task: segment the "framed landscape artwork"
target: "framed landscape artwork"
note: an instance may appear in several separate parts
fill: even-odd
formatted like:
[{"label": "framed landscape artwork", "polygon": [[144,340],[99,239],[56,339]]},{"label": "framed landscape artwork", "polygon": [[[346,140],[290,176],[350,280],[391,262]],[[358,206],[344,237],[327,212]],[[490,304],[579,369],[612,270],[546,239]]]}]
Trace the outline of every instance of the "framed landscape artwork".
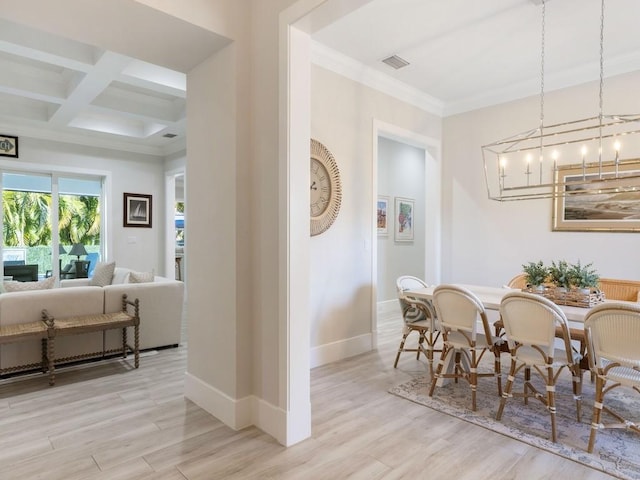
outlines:
[{"label": "framed landscape artwork", "polygon": [[152,196],[150,195],[129,193],[124,193],[124,218],[123,227],[139,227],[152,228]]},{"label": "framed landscape artwork", "polygon": [[414,239],[414,200],[409,198],[395,197],[395,242],[412,242]]},{"label": "framed landscape artwork", "polygon": [[[620,162],[617,174],[615,165],[611,162],[604,163],[602,169],[602,178],[606,178],[606,182],[600,181],[599,167],[587,167],[584,172],[581,166],[575,165],[558,168],[558,188],[565,188],[565,196],[555,196],[553,203],[553,231],[606,231],[629,232],[640,231],[640,164],[640,160]],[[572,196],[566,194],[574,190],[584,190],[587,192]],[[563,182],[575,182],[571,185],[562,185]],[[579,183],[582,178],[586,183]]]},{"label": "framed landscape artwork", "polygon": [[377,203],[377,232],[379,236],[384,236],[388,235],[388,221],[389,217],[388,213],[389,197],[385,196],[378,196]]}]

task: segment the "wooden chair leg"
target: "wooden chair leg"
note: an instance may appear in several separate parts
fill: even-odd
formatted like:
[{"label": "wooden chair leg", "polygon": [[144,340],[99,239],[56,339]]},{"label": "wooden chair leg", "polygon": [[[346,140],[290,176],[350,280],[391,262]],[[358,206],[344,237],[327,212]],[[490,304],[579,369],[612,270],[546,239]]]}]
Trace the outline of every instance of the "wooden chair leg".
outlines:
[{"label": "wooden chair leg", "polygon": [[434,392],[437,381],[439,379],[443,369],[447,355],[453,353],[451,348],[444,345],[442,351],[440,359],[438,363],[437,369],[435,374],[432,378],[429,394],[430,397],[432,397]]},{"label": "wooden chair leg", "polygon": [[577,420],[580,424],[581,420],[581,410],[582,378],[582,373],[579,365],[577,365],[572,369],[573,381],[573,388],[574,396],[576,403],[576,412]]},{"label": "wooden chair leg", "polygon": [[427,345],[427,359],[429,366],[429,371],[432,378],[434,374],[434,370],[433,368],[435,345],[439,336],[440,332],[434,332],[429,329],[428,336],[426,337]]},{"label": "wooden chair leg", "polygon": [[419,332],[419,337],[417,350],[416,355],[416,360],[419,360],[420,356],[420,353],[423,352],[423,345],[425,341],[425,337],[424,332],[425,331],[421,330]]},{"label": "wooden chair leg", "polygon": [[597,431],[599,427],[604,398],[604,380],[600,376],[596,375],[596,389],[594,401],[594,406],[592,419],[590,436],[587,450],[589,453],[593,453]]},{"label": "wooden chair leg", "polygon": [[552,440],[554,443],[557,442],[556,416],[555,395],[555,386],[554,381],[553,370],[550,366],[547,370],[548,379],[547,377],[547,407],[550,414],[551,420]]},{"label": "wooden chair leg", "polygon": [[511,395],[513,385],[515,377],[516,367],[516,362],[512,357],[509,373],[507,377],[507,382],[505,388],[502,393],[500,404],[496,416],[496,420],[501,420],[507,398]]},{"label": "wooden chair leg", "polygon": [[502,390],[501,371],[501,367],[500,346],[495,346],[493,352],[495,357],[494,362],[494,372],[496,377],[498,392],[498,396],[502,396]]},{"label": "wooden chair leg", "polygon": [[531,370],[529,366],[526,366],[524,372],[524,405],[528,405],[529,392],[529,388],[531,377]]},{"label": "wooden chair leg", "polygon": [[397,366],[399,359],[400,355],[404,349],[404,346],[407,338],[410,332],[409,332],[405,334],[404,334],[400,343],[400,345],[398,349],[394,364],[394,368],[397,368]]}]

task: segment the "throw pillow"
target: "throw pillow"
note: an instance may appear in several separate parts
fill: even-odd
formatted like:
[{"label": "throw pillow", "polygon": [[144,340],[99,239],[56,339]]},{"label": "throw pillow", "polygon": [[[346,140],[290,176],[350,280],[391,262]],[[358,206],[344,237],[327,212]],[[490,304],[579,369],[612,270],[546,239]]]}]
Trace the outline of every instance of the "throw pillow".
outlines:
[{"label": "throw pillow", "polygon": [[111,283],[114,284],[121,284],[128,283],[129,269],[120,267],[115,267],[114,272],[113,278]]},{"label": "throw pillow", "polygon": [[18,282],[16,281],[4,282],[4,288],[6,292],[28,291],[50,289],[54,287],[56,279],[57,278],[53,276],[44,280],[35,282]]},{"label": "throw pillow", "polygon": [[154,281],[154,272],[135,272],[131,271],[129,275],[129,283],[150,283]]},{"label": "throw pillow", "polygon": [[98,262],[96,266],[92,277],[89,282],[89,285],[95,286],[99,286],[103,287],[111,284],[114,274],[115,266],[115,262],[106,263],[102,262]]}]

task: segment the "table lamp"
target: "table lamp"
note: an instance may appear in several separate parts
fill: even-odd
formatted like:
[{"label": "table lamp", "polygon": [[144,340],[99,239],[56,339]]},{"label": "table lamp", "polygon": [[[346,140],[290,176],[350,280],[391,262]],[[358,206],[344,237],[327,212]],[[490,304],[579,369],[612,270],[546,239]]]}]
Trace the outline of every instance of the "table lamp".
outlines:
[{"label": "table lamp", "polygon": [[83,244],[77,243],[73,245],[69,253],[67,254],[77,256],[77,260],[79,261],[80,260],[80,256],[85,255],[87,255],[87,252]]}]

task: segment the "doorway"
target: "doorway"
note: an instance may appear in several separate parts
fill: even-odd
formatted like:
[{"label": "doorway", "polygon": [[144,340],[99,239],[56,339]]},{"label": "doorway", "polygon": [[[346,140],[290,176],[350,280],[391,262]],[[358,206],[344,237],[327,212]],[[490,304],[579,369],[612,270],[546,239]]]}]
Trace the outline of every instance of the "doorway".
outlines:
[{"label": "doorway", "polygon": [[[373,277],[375,284],[372,309],[373,315],[373,344],[377,345],[377,314],[397,307],[395,280],[399,275],[413,275],[423,279],[429,284],[441,283],[441,186],[440,141],[411,132],[392,125],[375,121],[373,157],[374,198],[371,203],[377,206],[379,198],[387,202],[387,232],[378,234],[377,213],[371,216],[376,224],[373,229]],[[396,233],[397,223],[397,204],[408,203],[412,206],[412,238]]]}]

